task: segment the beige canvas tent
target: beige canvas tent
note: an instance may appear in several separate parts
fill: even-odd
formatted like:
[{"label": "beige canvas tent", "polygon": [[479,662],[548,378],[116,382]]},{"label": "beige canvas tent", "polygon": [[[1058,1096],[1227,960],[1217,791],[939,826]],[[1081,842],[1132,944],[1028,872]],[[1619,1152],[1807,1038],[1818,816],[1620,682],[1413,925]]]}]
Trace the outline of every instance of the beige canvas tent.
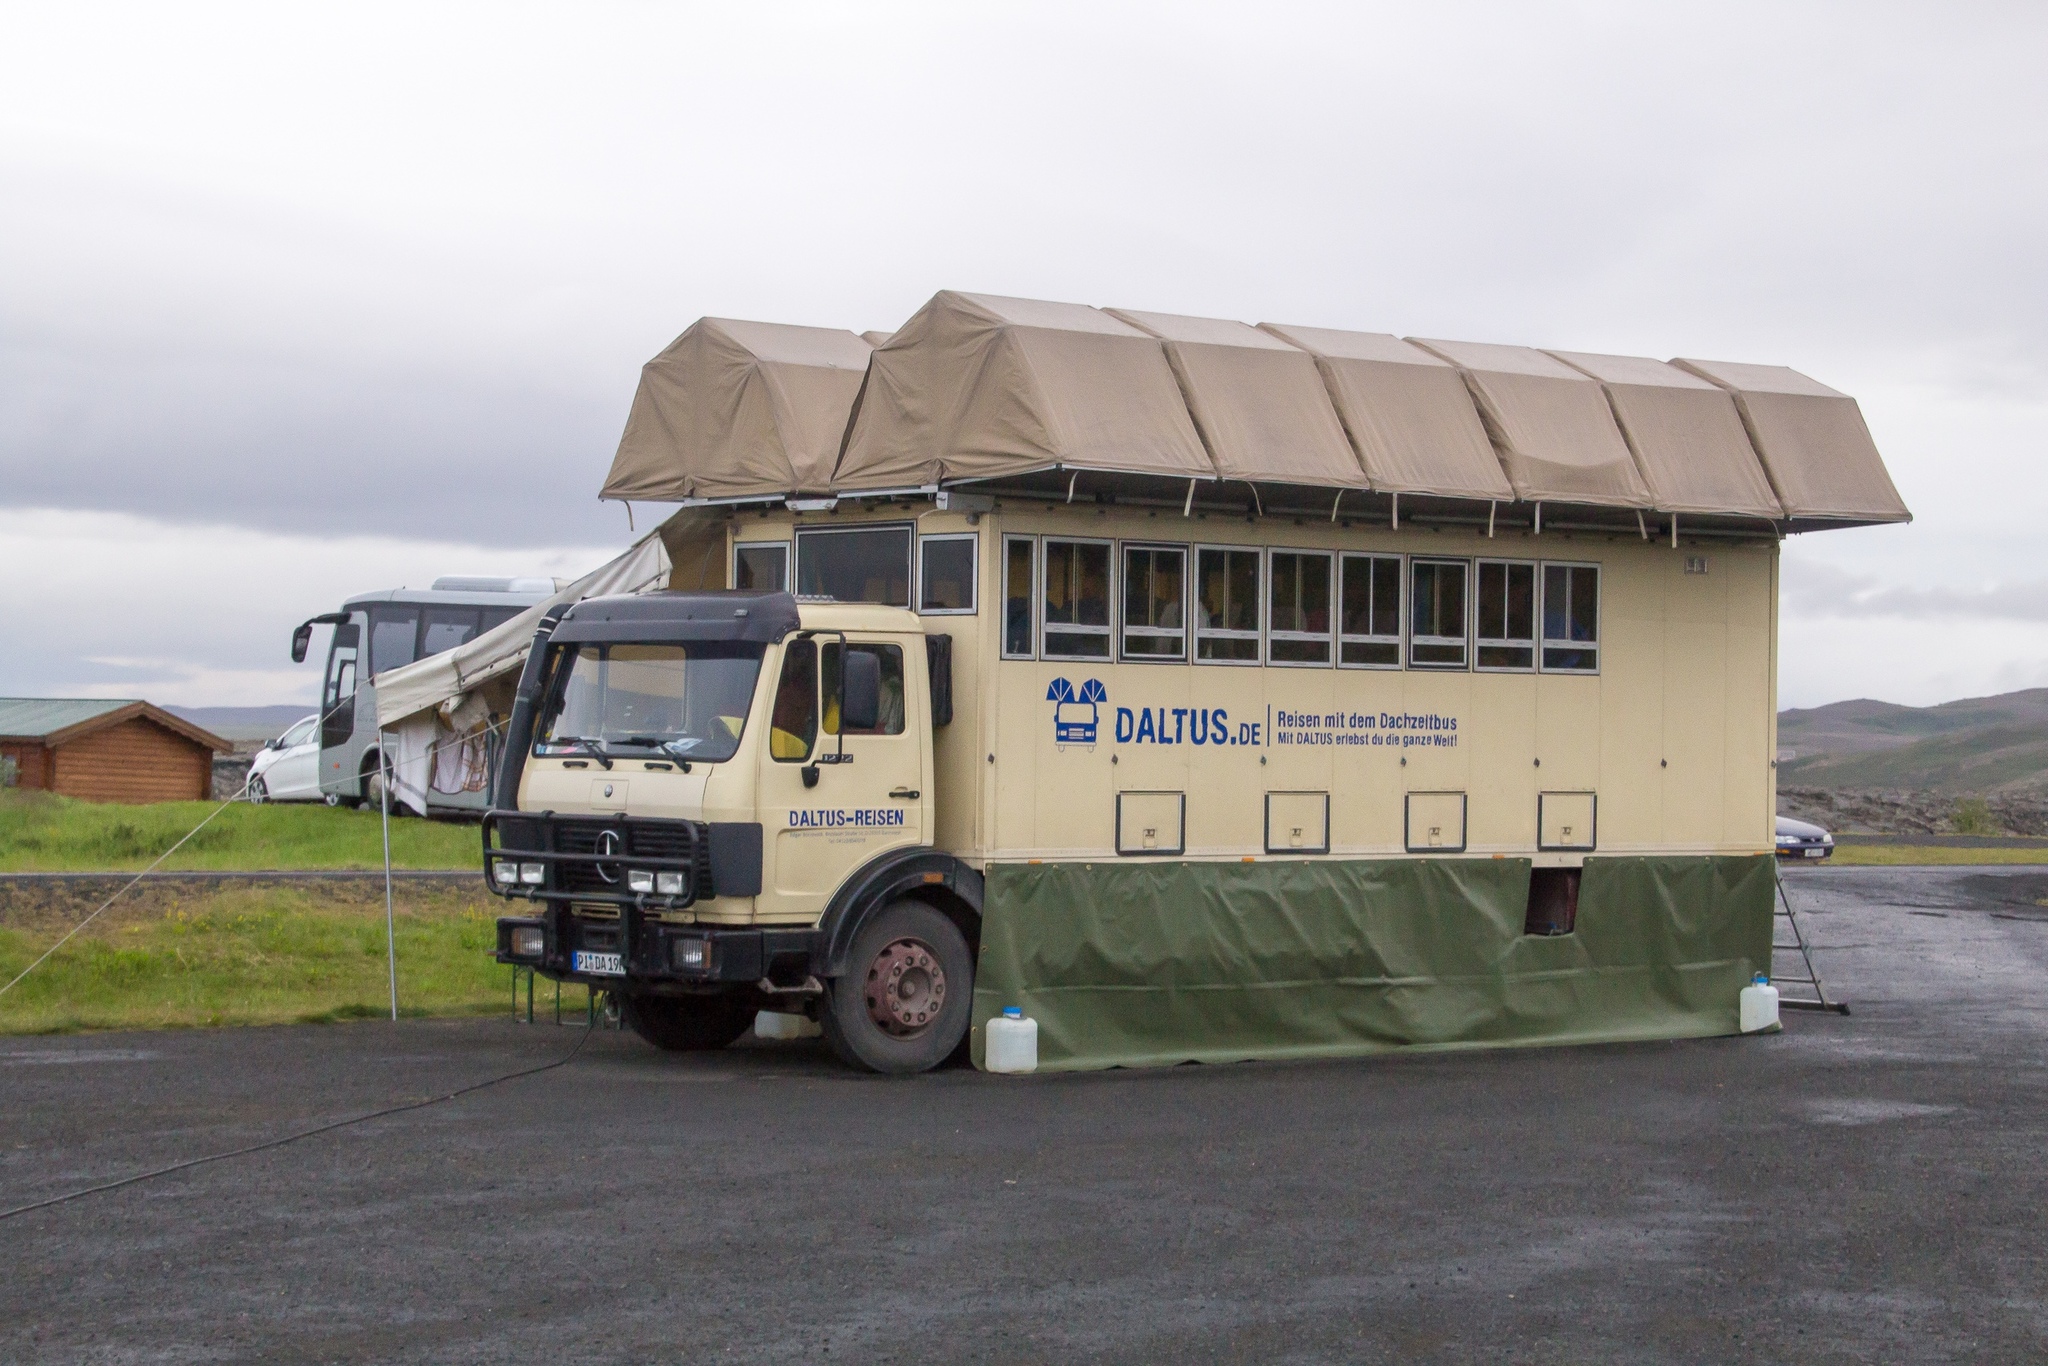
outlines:
[{"label": "beige canvas tent", "polygon": [[1052,470],[1099,470],[1210,480],[1217,472],[1195,428],[1159,339],[1100,310],[1085,306],[942,291],[872,354],[865,391],[839,460],[833,487],[842,491],[937,487],[939,483]]},{"label": "beige canvas tent", "polygon": [[1352,488],[1367,488],[1367,480],[1332,406],[1313,356],[1282,338],[1235,321],[1110,309],[1112,315],[1160,339],[1192,417],[1220,476],[1231,479]]},{"label": "beige canvas tent", "polygon": [[1680,359],[1672,364],[1716,384],[1731,394],[1789,518],[1860,523],[1908,521],[1911,517],[1890,478],[1854,399],[1787,367]]},{"label": "beige canvas tent", "polygon": [[1772,521],[1784,515],[1745,431],[1734,402],[1726,392],[1688,372],[1648,358],[1554,351],[1550,355],[1601,382],[1615,417],[1634,454],[1659,511],[1693,513],[1743,513]]},{"label": "beige canvas tent", "polygon": [[601,497],[625,500],[674,501],[756,496],[766,493],[821,492],[829,488],[848,416],[865,375],[871,346],[852,332],[707,317],[695,323],[646,366]]},{"label": "beige canvas tent", "polygon": [[1416,343],[1459,367],[1518,499],[1650,509],[1654,503],[1598,383],[1547,354],[1530,348],[1483,343],[1415,339]]},{"label": "beige canvas tent", "polygon": [[1491,501],[1515,497],[1459,372],[1450,363],[1392,335],[1264,323],[1261,328],[1314,354],[1328,394],[1373,488],[1383,491]]}]

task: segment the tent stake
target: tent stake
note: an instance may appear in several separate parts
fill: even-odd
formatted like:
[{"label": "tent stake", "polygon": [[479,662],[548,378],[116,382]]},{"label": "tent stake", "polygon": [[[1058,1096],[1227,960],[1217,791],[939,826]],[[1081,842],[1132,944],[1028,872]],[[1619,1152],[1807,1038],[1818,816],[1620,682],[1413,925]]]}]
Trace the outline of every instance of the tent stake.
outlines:
[{"label": "tent stake", "polygon": [[1495,516],[1497,504],[1494,500],[1489,500],[1489,508],[1487,528],[1487,535],[1489,539],[1494,538],[1495,530]]},{"label": "tent stake", "polygon": [[1192,501],[1197,487],[1197,481],[1191,478],[1183,510],[1184,519],[1191,516]]}]

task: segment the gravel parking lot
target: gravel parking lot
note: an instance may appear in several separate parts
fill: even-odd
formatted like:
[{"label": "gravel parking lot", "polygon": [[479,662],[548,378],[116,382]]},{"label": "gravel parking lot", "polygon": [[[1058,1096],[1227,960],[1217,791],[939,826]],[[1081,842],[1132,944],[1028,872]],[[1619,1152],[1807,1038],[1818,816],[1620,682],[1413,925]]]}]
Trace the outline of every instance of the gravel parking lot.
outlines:
[{"label": "gravel parking lot", "polygon": [[[662,1056],[628,1035],[595,1034],[571,1064],[458,1099],[0,1222],[0,1357],[10,1361],[1467,1361],[2021,1361],[2048,1358],[2048,871],[1800,868],[1787,876],[1830,989],[1853,1002],[1852,1017],[1790,1014],[1779,1037],[1016,1078],[956,1072],[896,1081],[848,1074],[814,1045],[745,1045],[707,1057]],[[7,1207],[543,1063],[575,1045],[581,1030],[483,1020],[0,1040],[0,1206]]]}]

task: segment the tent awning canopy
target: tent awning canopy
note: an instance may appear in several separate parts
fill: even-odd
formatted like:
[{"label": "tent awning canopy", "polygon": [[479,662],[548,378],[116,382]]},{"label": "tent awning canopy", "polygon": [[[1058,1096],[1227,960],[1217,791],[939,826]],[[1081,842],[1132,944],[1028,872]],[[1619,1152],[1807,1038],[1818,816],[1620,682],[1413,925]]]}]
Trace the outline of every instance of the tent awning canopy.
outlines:
[{"label": "tent awning canopy", "polygon": [[676,501],[828,491],[848,419],[867,368],[870,344],[849,331],[704,317],[646,365],[601,498]]},{"label": "tent awning canopy", "polygon": [[704,318],[647,366],[603,497],[696,503],[901,495],[965,484],[1026,497],[1087,496],[1204,507],[1370,517],[1400,510],[1444,518],[1528,518],[1502,504],[1552,504],[1544,522],[1647,531],[1650,514],[1686,515],[1692,528],[1754,535],[1761,520],[1784,532],[1909,519],[1853,399],[1784,367],[1633,357],[1228,320],[941,290],[896,332],[865,334]]},{"label": "tent awning canopy", "polygon": [[1681,359],[1672,364],[1719,386],[1731,394],[1788,518],[1861,523],[1908,522],[1912,517],[1895,488],[1854,399],[1787,367]]},{"label": "tent awning canopy", "polygon": [[1392,335],[1265,323],[1261,328],[1314,354],[1328,394],[1373,488],[1389,492],[1430,494],[1461,499],[1512,500],[1514,496],[1460,374],[1450,363]]},{"label": "tent awning canopy", "polygon": [[1368,482],[1340,424],[1312,355],[1282,338],[1240,322],[1112,309],[1108,313],[1160,339],[1191,415],[1219,476],[1231,479],[1350,488],[1368,488]]},{"label": "tent awning canopy", "polygon": [[1196,431],[1165,352],[1157,338],[1094,307],[941,291],[872,354],[866,386],[837,465],[834,488],[843,491],[927,486],[1061,468],[1106,470],[1183,478],[1214,478],[1216,470]]},{"label": "tent awning canopy", "polygon": [[1534,348],[1494,344],[1416,339],[1416,343],[1459,367],[1518,499],[1649,509],[1655,505],[1598,382]]},{"label": "tent awning canopy", "polygon": [[1744,428],[1733,399],[1723,390],[1673,365],[1645,358],[1559,351],[1549,354],[1600,382],[1659,510],[1686,513],[1742,513],[1774,521],[1784,513]]}]

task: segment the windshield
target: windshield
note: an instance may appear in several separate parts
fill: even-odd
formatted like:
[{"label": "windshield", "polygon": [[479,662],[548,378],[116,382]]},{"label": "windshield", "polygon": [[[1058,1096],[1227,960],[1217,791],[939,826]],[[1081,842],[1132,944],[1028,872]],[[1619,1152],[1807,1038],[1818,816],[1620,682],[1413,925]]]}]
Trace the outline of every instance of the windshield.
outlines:
[{"label": "windshield", "polygon": [[581,752],[666,754],[674,758],[715,762],[732,757],[742,734],[765,647],[758,644],[716,642],[686,645],[590,644],[559,648],[534,754],[560,756]]}]

